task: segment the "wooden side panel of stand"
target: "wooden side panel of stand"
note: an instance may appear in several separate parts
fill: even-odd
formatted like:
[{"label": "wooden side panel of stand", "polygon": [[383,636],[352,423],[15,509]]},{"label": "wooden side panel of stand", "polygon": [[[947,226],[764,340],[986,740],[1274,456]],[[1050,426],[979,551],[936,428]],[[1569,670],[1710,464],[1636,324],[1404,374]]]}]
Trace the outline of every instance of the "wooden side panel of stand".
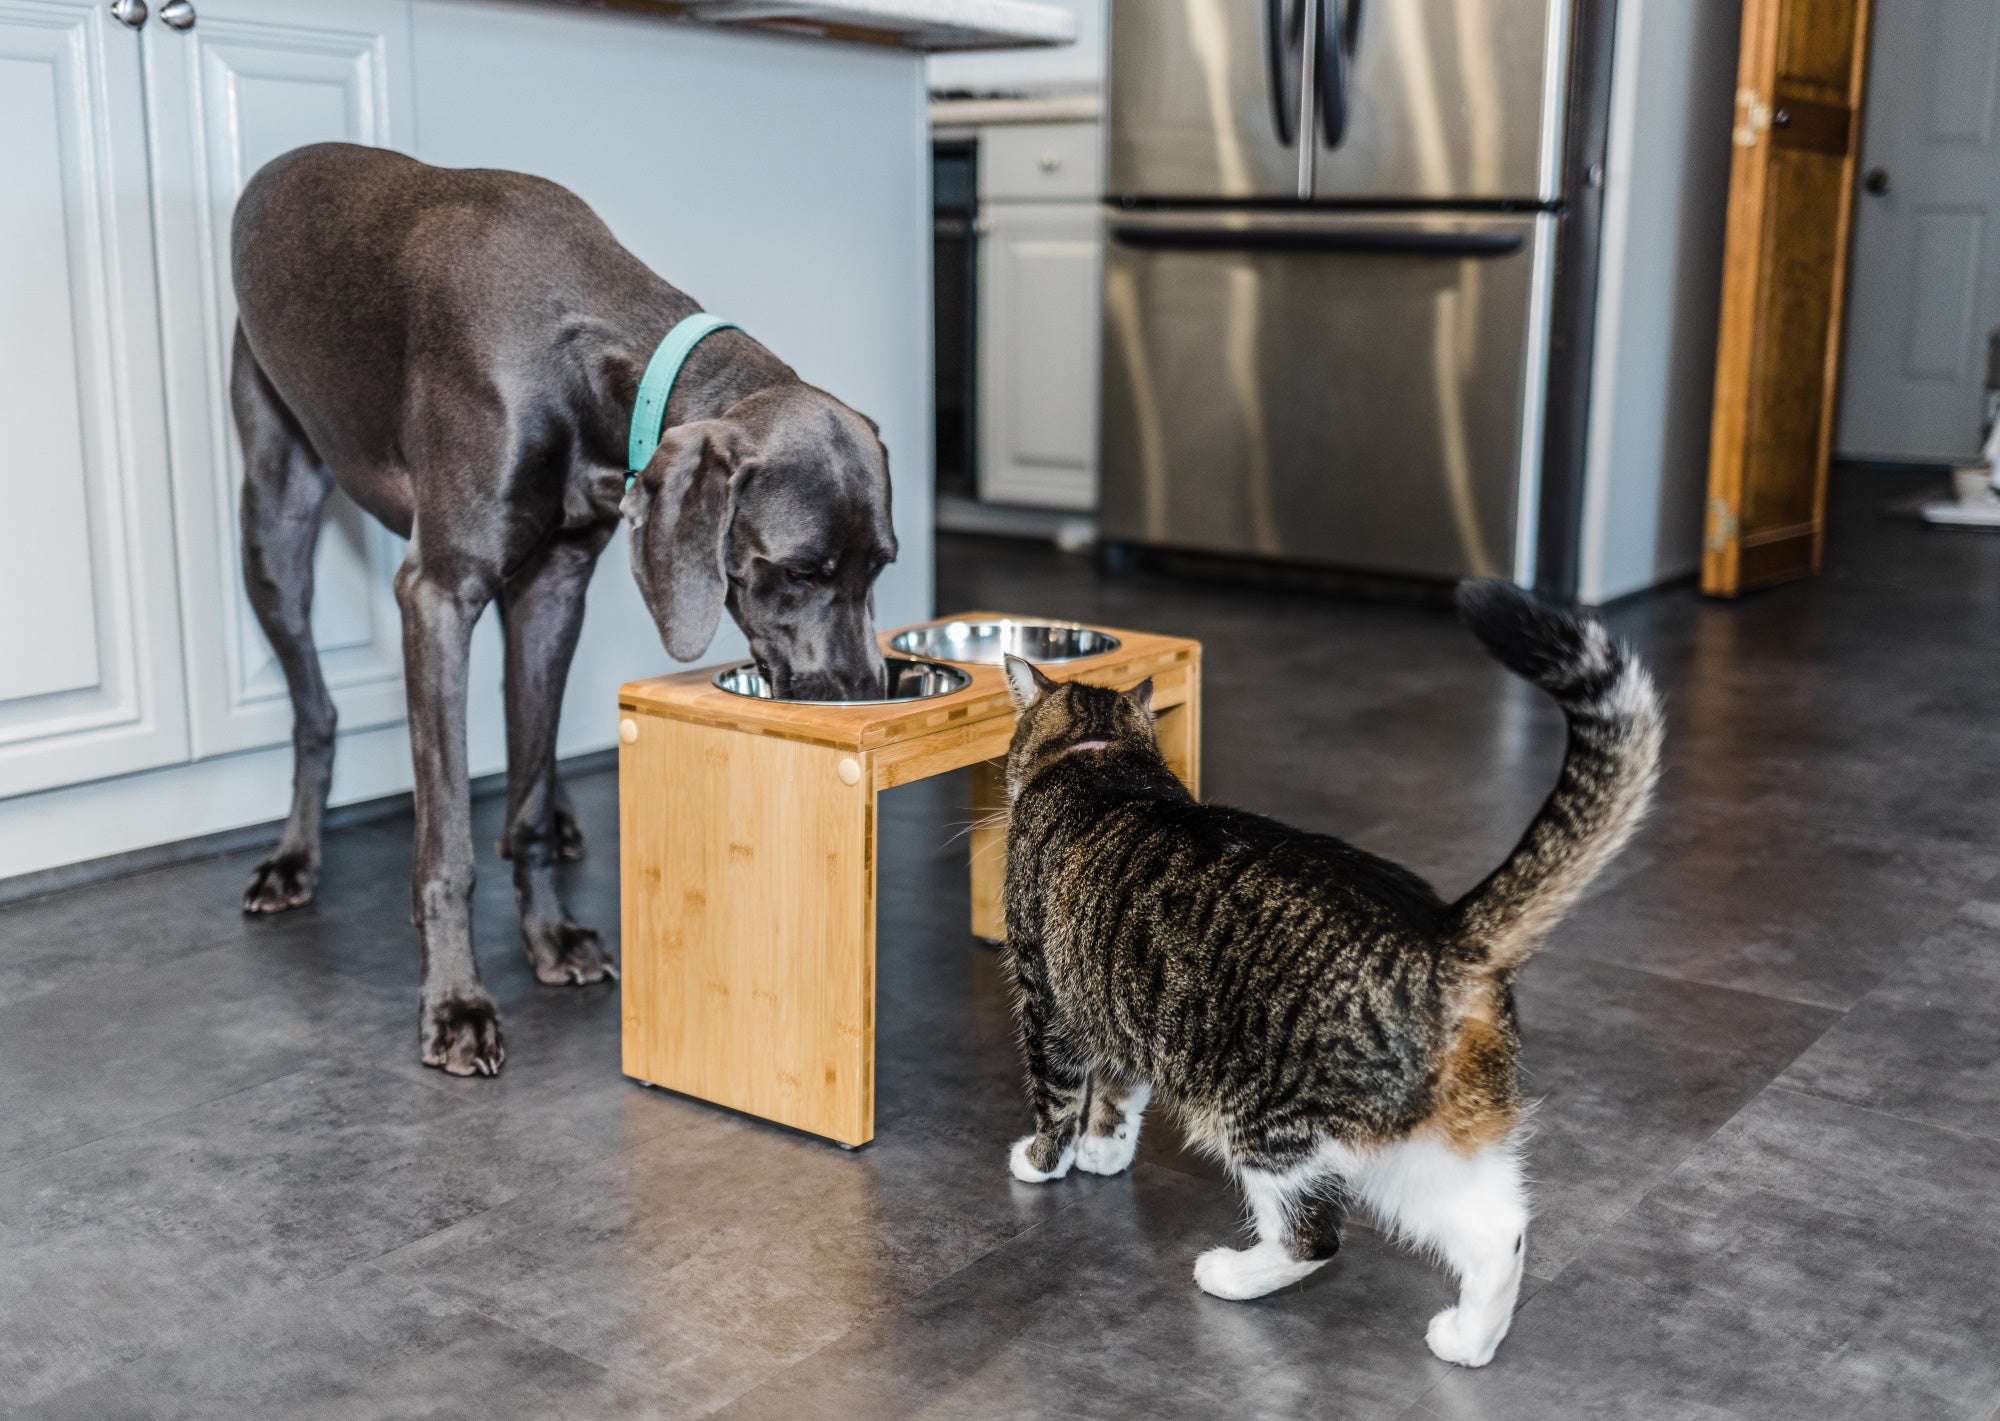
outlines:
[{"label": "wooden side panel of stand", "polygon": [[1185,698],[1173,705],[1161,708],[1155,720],[1156,733],[1162,753],[1169,766],[1195,796],[1200,797],[1200,757],[1201,695],[1199,674],[1190,674]]},{"label": "wooden side panel of stand", "polygon": [[1006,866],[1006,814],[1005,759],[977,762],[970,768],[970,807],[972,826],[969,837],[971,932],[975,936],[996,942],[1005,936],[1004,885]]},{"label": "wooden side panel of stand", "polygon": [[623,921],[624,1071],[632,1077],[853,1145],[873,1137],[875,793],[865,754],[855,784],[842,781],[838,749],[627,711],[640,728],[637,739],[620,750],[620,797]]}]

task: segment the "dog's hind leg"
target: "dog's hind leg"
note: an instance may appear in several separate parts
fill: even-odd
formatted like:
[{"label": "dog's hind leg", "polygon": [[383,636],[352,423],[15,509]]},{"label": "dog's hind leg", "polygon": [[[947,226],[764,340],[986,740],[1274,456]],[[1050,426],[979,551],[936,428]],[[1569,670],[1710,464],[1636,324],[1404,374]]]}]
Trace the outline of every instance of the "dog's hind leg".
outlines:
[{"label": "dog's hind leg", "polygon": [[[578,821],[564,780],[559,774],[554,781],[553,839],[555,859],[560,862],[578,862],[586,856],[587,838]],[[511,859],[512,851],[504,832],[496,844],[496,851],[502,859]]]},{"label": "dog's hind leg", "polygon": [[573,862],[584,858],[586,850],[586,838],[577,820],[566,786],[558,776],[555,781],[553,825],[556,858],[560,861]]},{"label": "dog's hind leg", "polygon": [[272,913],[299,906],[313,898],[320,862],[320,834],[334,756],[336,712],[321,671],[311,626],[315,544],[332,481],[250,351],[239,329],[235,339],[231,387],[232,405],[246,463],[241,502],[243,569],[247,596],[285,676],[294,712],[294,774],[292,803],[277,850],[256,867],[241,903],[245,913]]},{"label": "dog's hind leg", "polygon": [[508,757],[508,815],[502,843],[512,863],[525,949],[538,980],[546,984],[583,984],[618,975],[598,933],[574,923],[560,897],[553,865],[565,855],[559,784],[556,775],[556,737],[564,687],[582,623],[588,580],[612,528],[608,525],[559,535],[502,588]]}]

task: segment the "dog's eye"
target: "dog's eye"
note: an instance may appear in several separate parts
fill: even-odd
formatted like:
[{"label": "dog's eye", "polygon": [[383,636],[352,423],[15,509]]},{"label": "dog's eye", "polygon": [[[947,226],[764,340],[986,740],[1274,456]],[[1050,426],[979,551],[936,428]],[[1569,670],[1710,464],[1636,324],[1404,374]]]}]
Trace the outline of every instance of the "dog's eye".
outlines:
[{"label": "dog's eye", "polygon": [[802,584],[814,580],[816,569],[780,565],[779,571],[786,582],[794,584]]}]

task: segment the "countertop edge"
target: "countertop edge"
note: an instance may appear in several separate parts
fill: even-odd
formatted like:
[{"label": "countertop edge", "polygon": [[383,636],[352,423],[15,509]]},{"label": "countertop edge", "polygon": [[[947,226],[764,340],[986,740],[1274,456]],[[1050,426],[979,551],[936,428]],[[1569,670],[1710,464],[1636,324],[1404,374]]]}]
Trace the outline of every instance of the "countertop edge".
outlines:
[{"label": "countertop edge", "polygon": [[576,8],[594,8],[733,29],[758,29],[795,36],[895,48],[921,53],[944,53],[998,49],[1055,47],[1073,42],[1078,34],[1075,17],[1064,9],[1036,0],[543,0]]}]

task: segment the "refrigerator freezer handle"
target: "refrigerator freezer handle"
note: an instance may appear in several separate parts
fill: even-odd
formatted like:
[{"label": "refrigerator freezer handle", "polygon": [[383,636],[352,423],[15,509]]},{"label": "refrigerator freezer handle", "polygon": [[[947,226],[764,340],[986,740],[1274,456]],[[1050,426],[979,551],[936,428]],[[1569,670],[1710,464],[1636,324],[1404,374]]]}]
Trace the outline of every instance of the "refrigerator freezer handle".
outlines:
[{"label": "refrigerator freezer handle", "polygon": [[1513,256],[1526,246],[1526,235],[1519,229],[1445,230],[1387,225],[1266,225],[1242,226],[1195,222],[1151,221],[1113,223],[1108,232],[1113,242],[1133,248],[1168,251],[1259,252],[1308,252],[1468,260]]}]

